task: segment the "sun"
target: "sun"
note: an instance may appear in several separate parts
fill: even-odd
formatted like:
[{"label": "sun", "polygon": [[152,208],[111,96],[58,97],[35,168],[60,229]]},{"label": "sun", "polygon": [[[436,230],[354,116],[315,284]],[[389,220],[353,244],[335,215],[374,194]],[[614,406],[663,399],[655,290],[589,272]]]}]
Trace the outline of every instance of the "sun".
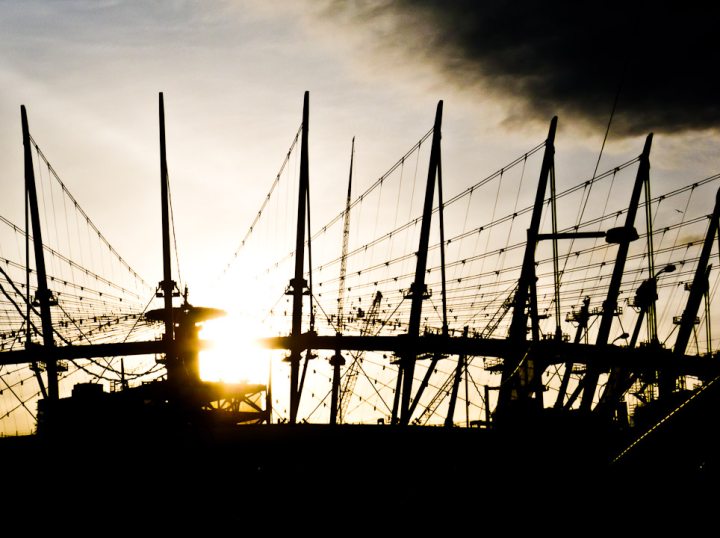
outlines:
[{"label": "sun", "polygon": [[230,314],[226,317],[205,322],[199,336],[202,339],[215,341],[215,349],[200,352],[200,376],[205,381],[221,381],[229,383],[234,383],[245,381],[252,383],[267,384],[269,371],[270,357],[270,351],[257,346],[254,341],[264,333],[264,326],[256,320],[248,316],[242,316],[238,314]]}]

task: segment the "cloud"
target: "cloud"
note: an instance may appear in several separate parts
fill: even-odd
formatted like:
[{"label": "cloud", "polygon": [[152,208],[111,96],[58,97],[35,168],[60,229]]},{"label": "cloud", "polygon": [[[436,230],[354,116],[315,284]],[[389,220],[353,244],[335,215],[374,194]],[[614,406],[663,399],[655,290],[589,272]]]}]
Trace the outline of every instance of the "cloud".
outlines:
[{"label": "cloud", "polygon": [[602,129],[606,125],[619,87],[620,91],[613,127],[614,136],[634,136],[650,132],[672,134],[720,128],[720,108],[708,73],[713,65],[713,36],[719,20],[718,13],[666,7],[663,3],[637,3],[605,2],[581,9],[558,1],[515,0],[500,2],[425,0],[329,2],[316,12],[323,18],[347,25],[351,22],[369,32],[371,49],[393,55],[401,48],[412,61],[428,63],[449,83],[461,88],[476,87],[505,103],[505,124],[525,123],[529,120],[546,120],[553,115],[573,115],[593,129]]}]

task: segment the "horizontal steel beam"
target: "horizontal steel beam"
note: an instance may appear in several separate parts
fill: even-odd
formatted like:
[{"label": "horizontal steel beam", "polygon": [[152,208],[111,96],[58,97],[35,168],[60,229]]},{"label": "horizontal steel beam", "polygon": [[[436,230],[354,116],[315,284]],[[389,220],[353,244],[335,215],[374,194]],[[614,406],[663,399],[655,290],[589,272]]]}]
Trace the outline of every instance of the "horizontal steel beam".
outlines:
[{"label": "horizontal steel beam", "polygon": [[631,349],[612,345],[600,346],[548,340],[535,343],[529,342],[515,343],[507,339],[468,338],[437,335],[427,335],[411,338],[406,335],[392,336],[319,336],[313,333],[306,333],[297,338],[286,336],[256,339],[256,344],[267,349],[291,349],[298,346],[302,349],[369,351],[424,355],[431,358],[436,353],[473,356],[503,357],[519,353],[532,353],[535,361],[546,367],[550,365],[570,362],[595,366],[604,371],[610,371],[611,367],[621,366],[635,372],[667,371],[685,375],[704,377],[710,375],[720,375],[720,364],[703,357],[685,355],[680,358],[673,356],[672,350],[644,348]]},{"label": "horizontal steel beam", "polygon": [[[530,342],[514,343],[510,340],[500,339],[427,335],[411,338],[407,335],[387,336],[319,336],[313,333],[305,333],[296,338],[289,336],[259,338],[255,342],[259,347],[267,349],[299,349],[368,351],[423,355],[431,358],[434,354],[494,357],[503,357],[519,353],[532,353],[535,361],[544,366],[569,362],[595,366],[605,372],[614,367],[622,367],[632,372],[664,371],[681,375],[704,377],[720,375],[720,362],[703,357],[687,355],[674,356],[671,349],[636,348],[632,349],[611,345],[601,346],[548,340],[535,343]],[[114,343],[53,347],[52,352],[57,360],[89,359],[95,357],[146,355],[169,353],[169,345],[161,341]],[[30,349],[0,352],[0,365],[45,362],[46,353],[42,345],[33,345]],[[198,340],[196,346],[177,351],[201,351],[217,348],[213,340]]]},{"label": "horizontal steel beam", "polygon": [[538,234],[537,237],[538,240],[565,239],[599,238],[602,238],[606,236],[606,232],[598,231],[600,232],[574,232],[560,233]]},{"label": "horizontal steel beam", "polygon": [[[54,359],[59,360],[87,359],[97,357],[105,357],[147,355],[169,353],[171,344],[158,340],[154,341],[97,344],[62,346],[53,347],[51,352]],[[34,344],[28,349],[0,352],[0,365],[7,365],[29,363],[37,361],[44,362],[49,356],[43,345]],[[199,340],[198,345],[193,347],[185,346],[181,351],[201,351],[216,348],[215,342],[211,340]]]}]

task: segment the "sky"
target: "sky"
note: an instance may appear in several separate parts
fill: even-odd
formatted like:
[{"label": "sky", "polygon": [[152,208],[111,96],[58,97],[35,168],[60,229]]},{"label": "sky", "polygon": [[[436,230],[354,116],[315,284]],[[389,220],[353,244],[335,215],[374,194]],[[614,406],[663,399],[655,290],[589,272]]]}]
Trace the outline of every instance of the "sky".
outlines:
[{"label": "sky", "polygon": [[[698,177],[710,169],[717,147],[718,114],[705,73],[711,19],[696,13],[676,14],[659,8],[638,20],[632,8],[611,9],[592,16],[561,12],[552,5],[540,12],[531,1],[476,7],[474,2],[385,2],[216,2],[22,2],[2,1],[0,71],[2,89],[0,142],[4,148],[2,214],[18,223],[21,219],[21,160],[19,104],[27,105],[31,131],[57,172],[111,243],[148,281],[160,278],[159,237],[157,92],[165,92],[169,166],[183,278],[196,286],[228,261],[261,202],[300,123],[303,91],[311,91],[311,180],[319,208],[327,198],[334,213],[343,207],[342,182],[324,178],[345,177],[351,137],[357,136],[358,183],[370,184],[431,127],[436,101],[445,100],[444,164],[451,169],[493,170],[543,139],[551,116],[559,114],[558,158],[585,176],[592,173],[619,83],[624,82],[603,160],[639,151],[644,133],[657,132],[653,166],[675,171],[694,165]],[[458,173],[448,180],[447,192],[459,191],[470,183]],[[663,34],[674,19],[672,39]]]},{"label": "sky", "polygon": [[[446,198],[458,193],[543,141],[552,116],[559,116],[556,159],[559,189],[592,177],[616,96],[618,100],[599,168],[601,172],[640,154],[646,133],[653,132],[653,194],[664,192],[718,172],[720,114],[708,70],[717,15],[661,4],[607,2],[592,12],[565,10],[558,2],[442,2],[438,0],[299,1],[291,4],[277,0],[192,1],[0,1],[0,147],[4,148],[0,169],[0,214],[19,225],[23,224],[20,104],[27,106],[31,134],[80,205],[123,258],[151,285],[162,279],[157,94],[164,92],[168,159],[178,252],[183,282],[189,283],[192,302],[209,300],[218,277],[234,254],[264,199],[301,122],[303,91],[310,91],[310,154],[312,221],[315,230],[344,209],[351,140],[356,137],[355,170],[358,193],[368,187],[431,128],[438,100],[444,100],[443,161]],[[699,200],[697,211],[712,211],[712,199]]]}]

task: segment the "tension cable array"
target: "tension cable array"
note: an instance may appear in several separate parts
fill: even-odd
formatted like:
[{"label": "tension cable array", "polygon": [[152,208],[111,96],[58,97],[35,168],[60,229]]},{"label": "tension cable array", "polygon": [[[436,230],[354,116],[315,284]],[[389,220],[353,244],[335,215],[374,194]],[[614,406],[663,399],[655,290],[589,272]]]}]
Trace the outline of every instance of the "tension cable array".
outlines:
[{"label": "tension cable array", "polygon": [[[479,182],[448,199],[442,206],[448,210],[456,202],[467,197],[467,209],[450,216],[459,231],[445,235],[444,245],[448,253],[447,269],[453,269],[453,277],[448,280],[448,317],[456,334],[460,327],[469,326],[471,335],[503,334],[508,328],[506,314],[512,305],[514,288],[521,266],[518,254],[527,247],[527,239],[518,235],[526,230],[518,219],[527,217],[533,207],[523,204],[525,168],[530,169],[529,158],[544,147],[543,143]],[[373,334],[401,334],[406,328],[410,307],[404,299],[413,271],[402,269],[415,258],[415,234],[421,219],[412,214],[414,185],[402,181],[402,174],[391,174],[403,171],[405,162],[423,143],[418,143],[364,193],[355,197],[348,210],[354,212],[350,247],[346,258],[348,265],[345,283],[350,311],[342,321],[350,333],[361,331],[376,292],[383,293],[377,319],[372,322]],[[584,296],[600,302],[607,291],[611,263],[601,257],[611,255],[614,246],[596,241],[592,246],[570,247],[565,254],[556,253],[555,258],[564,264],[557,284],[553,284],[553,256],[541,246],[537,247],[538,311],[546,318],[554,317],[550,309],[556,305],[564,327]],[[322,252],[312,267],[315,291],[313,300],[324,314],[315,328],[320,334],[334,334],[338,323],[333,314],[341,277],[336,273],[344,256],[338,256],[342,237],[330,235],[333,225],[341,221],[347,212],[342,211],[312,235],[313,243],[322,237]],[[555,200],[569,199],[579,209],[572,223],[564,219],[559,234],[611,226],[628,211],[626,207],[614,208],[618,195],[613,193],[613,203],[589,205],[590,192],[595,184],[606,179],[612,180],[638,163],[637,157],[587,180],[561,190],[555,196]],[[698,241],[677,241],[671,246],[661,246],[654,251],[659,262],[692,265],[699,258],[688,251],[699,246]],[[621,300],[629,304],[644,270],[640,264],[647,255],[635,245],[628,258],[627,278],[620,289]],[[676,222],[666,213],[655,211],[652,236],[665,238],[671,230],[694,229],[706,220],[705,216]],[[280,283],[287,274],[282,265],[295,255],[290,253],[256,271],[252,286],[261,287],[273,273]],[[719,174],[639,203],[667,207],[671,199],[717,181]],[[422,313],[424,331],[438,333],[439,304],[430,296]],[[366,376],[351,372],[358,379],[368,379],[373,387],[358,387],[359,393],[384,386],[392,390],[393,381],[385,376],[391,369],[384,368],[381,374],[368,371]],[[286,332],[290,314],[276,303],[266,313],[265,319],[272,319],[272,331]],[[378,230],[391,221],[392,212],[380,220],[380,208],[395,207],[396,221],[401,203],[411,218],[389,230]],[[675,290],[693,271],[685,269],[657,284],[660,292]],[[474,381],[476,394],[483,396],[479,386],[488,384],[488,370],[469,365],[467,377]],[[439,285],[440,266],[437,261],[428,264],[427,273],[435,278],[428,285]],[[385,256],[378,259],[378,245],[400,238]],[[446,392],[455,368],[451,368],[443,382],[429,383]],[[491,215],[493,207],[503,216],[475,224],[480,215]],[[392,199],[368,202],[368,197],[374,191]],[[484,187],[496,180],[493,196],[483,196]],[[491,238],[491,231],[505,226],[502,240]],[[509,179],[517,165],[522,165],[519,181]],[[505,192],[512,187],[514,203],[507,207]],[[440,242],[436,240],[427,249],[430,256],[439,250]],[[478,251],[480,235],[485,237],[490,248]],[[368,240],[360,241],[359,236],[368,230],[376,232]],[[392,177],[401,179],[399,189],[386,181]],[[437,412],[437,408],[428,407],[423,420]],[[486,260],[495,261],[487,270],[478,266]],[[308,324],[313,314],[305,311],[303,323]],[[250,230],[258,232],[259,214]],[[491,204],[487,212],[477,206],[487,205],[488,197]],[[628,308],[623,325],[634,313]],[[262,208],[271,207],[269,194]],[[402,188],[408,191],[406,202],[402,198]],[[316,413],[323,403],[321,399],[312,413]],[[648,233],[640,231],[639,238],[646,238]],[[331,375],[321,374],[328,384]],[[549,208],[549,199],[545,196],[544,207]],[[305,276],[310,276],[310,267],[306,266]],[[415,381],[423,379],[420,362],[421,370]],[[310,393],[326,393],[316,388]],[[269,216],[267,223],[278,223]],[[559,285],[556,295],[551,291]],[[433,214],[441,208],[435,205]],[[312,386],[312,375],[307,382]]]},{"label": "tension cable array", "polygon": [[[98,229],[51,165],[35,140],[28,135],[38,167],[37,177],[40,226],[46,236],[42,249],[46,256],[47,285],[51,294],[53,338],[58,346],[125,341],[129,338],[152,340],[157,333],[157,328],[139,322],[155,292],[126,262]],[[35,297],[38,291],[37,271],[26,264],[23,243],[34,244],[35,237],[0,215],[0,347],[5,351],[21,349],[44,336],[39,320],[40,314]],[[28,420],[35,418],[28,405],[41,395],[44,388],[37,384],[43,364],[33,363],[13,366],[0,366],[0,375],[7,392],[0,393],[0,433],[30,430]],[[122,373],[113,367],[114,357],[58,363],[60,384],[66,380],[119,383]],[[157,364],[145,364],[142,360],[130,364],[123,376],[125,380],[141,379],[156,375],[159,370]],[[9,247],[13,242],[17,248],[14,255]],[[61,188],[52,189],[55,181]],[[60,233],[63,226],[67,229],[65,234]]]}]

